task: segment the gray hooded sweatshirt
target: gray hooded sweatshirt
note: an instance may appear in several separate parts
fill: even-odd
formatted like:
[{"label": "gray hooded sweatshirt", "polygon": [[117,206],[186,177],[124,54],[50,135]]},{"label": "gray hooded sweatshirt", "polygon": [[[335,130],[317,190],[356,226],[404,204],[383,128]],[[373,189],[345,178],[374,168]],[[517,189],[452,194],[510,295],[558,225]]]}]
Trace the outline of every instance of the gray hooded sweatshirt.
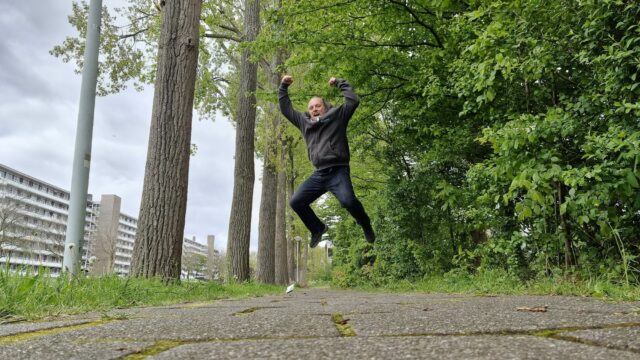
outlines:
[{"label": "gray hooded sweatshirt", "polygon": [[302,113],[294,110],[288,95],[288,86],[282,83],[279,88],[279,106],[283,115],[300,130],[307,146],[308,156],[315,168],[320,170],[335,166],[349,164],[350,155],[346,132],[348,123],[359,104],[359,99],[349,84],[344,79],[336,79],[336,85],[341,91],[344,98],[344,104],[330,109],[315,122],[311,120],[311,115],[307,112]]}]

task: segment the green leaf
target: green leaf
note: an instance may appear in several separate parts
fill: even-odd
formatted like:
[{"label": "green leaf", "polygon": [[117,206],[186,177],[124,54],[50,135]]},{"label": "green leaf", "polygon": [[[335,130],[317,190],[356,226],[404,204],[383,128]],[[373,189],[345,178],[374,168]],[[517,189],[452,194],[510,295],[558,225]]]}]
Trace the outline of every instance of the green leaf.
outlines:
[{"label": "green leaf", "polygon": [[560,205],[560,214],[562,215],[566,214],[567,207],[567,203],[566,202]]},{"label": "green leaf", "polygon": [[640,187],[640,183],[639,185],[636,175],[632,172],[634,171],[628,170],[626,176],[627,181],[631,187],[632,186],[634,188],[638,188]]},{"label": "green leaf", "polygon": [[488,101],[492,101],[495,97],[495,93],[492,89],[488,89],[486,93],[486,97]]},{"label": "green leaf", "polygon": [[538,191],[534,190],[530,190],[529,193],[532,199],[533,200],[541,204],[544,204],[544,198]]}]

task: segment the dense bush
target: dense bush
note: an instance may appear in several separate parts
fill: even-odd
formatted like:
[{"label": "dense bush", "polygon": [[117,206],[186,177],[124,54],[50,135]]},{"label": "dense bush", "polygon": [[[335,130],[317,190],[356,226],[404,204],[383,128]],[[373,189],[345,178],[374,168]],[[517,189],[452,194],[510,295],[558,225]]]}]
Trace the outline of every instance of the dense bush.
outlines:
[{"label": "dense bush", "polygon": [[640,251],[640,101],[640,26],[640,6],[635,1],[557,0],[513,1],[362,1],[354,2],[335,1],[320,7],[316,1],[291,1],[280,14],[289,30],[276,41],[290,50],[289,72],[304,72],[310,92],[323,79],[333,75],[350,79],[363,101],[350,126],[354,185],[372,216],[380,239],[373,250],[364,245],[357,225],[334,202],[332,211],[346,221],[338,222],[335,230],[334,275],[341,285],[420,278],[435,273],[500,268],[523,279],[570,270],[632,283],[638,283],[637,255]]}]

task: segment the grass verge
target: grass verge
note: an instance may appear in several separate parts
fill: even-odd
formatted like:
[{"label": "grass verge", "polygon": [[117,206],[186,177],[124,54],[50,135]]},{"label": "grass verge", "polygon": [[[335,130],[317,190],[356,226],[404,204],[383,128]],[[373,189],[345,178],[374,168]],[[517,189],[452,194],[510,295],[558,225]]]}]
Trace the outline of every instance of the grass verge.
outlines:
[{"label": "grass verge", "polygon": [[441,293],[459,293],[484,295],[488,294],[521,295],[554,295],[587,296],[601,299],[619,301],[640,301],[640,286],[619,284],[604,279],[582,278],[570,276],[564,276],[546,277],[524,281],[500,271],[487,271],[472,275],[457,273],[451,273],[440,275],[429,276],[417,281],[402,280],[389,282],[376,286],[365,284],[356,287],[365,290],[375,290],[401,292],[412,292],[410,291]]},{"label": "grass verge", "polygon": [[254,283],[226,284],[199,281],[195,282],[165,283],[158,279],[121,278],[116,276],[94,277],[81,277],[72,281],[62,277],[54,278],[41,274],[21,276],[5,271],[0,271],[0,323],[18,320],[32,320],[52,316],[93,312],[101,312],[116,308],[125,308],[139,306],[163,305],[188,302],[213,300],[224,298],[236,298],[258,296],[283,292],[283,286],[267,285]]}]

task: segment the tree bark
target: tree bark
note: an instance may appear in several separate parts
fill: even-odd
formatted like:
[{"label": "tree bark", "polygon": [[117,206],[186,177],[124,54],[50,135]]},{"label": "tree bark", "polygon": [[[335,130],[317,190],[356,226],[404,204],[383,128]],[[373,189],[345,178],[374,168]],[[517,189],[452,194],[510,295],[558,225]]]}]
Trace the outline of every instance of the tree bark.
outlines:
[{"label": "tree bark", "polygon": [[[568,268],[576,266],[577,262],[573,250],[573,246],[571,226],[569,222],[567,222],[563,214],[559,212],[560,221],[563,231],[565,242],[565,267]],[[561,182],[557,182],[556,186],[558,194],[559,206],[564,202],[565,198],[564,191],[564,187]]]},{"label": "tree bark", "polygon": [[275,262],[276,265],[275,270],[276,283],[281,284],[286,284],[289,282],[288,259],[286,228],[286,208],[287,204],[286,193],[286,172],[283,167],[278,171],[277,182],[277,195],[276,218],[276,226],[275,245],[276,243]]},{"label": "tree bark", "polygon": [[181,271],[181,259],[186,209],[191,138],[192,114],[198,55],[201,0],[163,1],[162,16],[162,26],[159,44],[157,70],[148,150],[138,227],[130,275],[142,277],[160,277],[166,280],[179,279]]},{"label": "tree bark", "polygon": [[288,268],[290,281],[297,281],[298,277],[296,273],[296,264],[298,253],[297,254],[296,241],[292,233],[286,230],[291,228],[286,223],[291,221],[292,217],[287,215],[287,205],[292,193],[289,192],[289,186],[286,163],[290,149],[288,146],[288,142],[284,141],[282,143],[282,150],[283,154],[281,157],[282,161],[281,176],[283,177],[282,188],[285,209],[282,210],[282,221],[285,228],[284,232],[285,232],[284,236],[286,237],[288,253]]},{"label": "tree bark", "polygon": [[[293,278],[298,282],[300,286],[305,286],[306,263],[307,249],[307,242],[302,239],[298,245],[297,243],[294,225],[294,214],[292,209],[288,207],[287,209],[288,235],[292,244],[295,254],[292,256],[296,259],[294,265],[297,272]],[[295,181],[298,175],[294,165],[294,155],[293,150],[297,144],[292,137],[287,137],[283,146],[286,150],[285,154],[287,158],[286,165],[286,200],[290,199],[294,192]],[[304,251],[304,257],[300,252]]]},{"label": "tree bark", "polygon": [[[249,255],[253,188],[255,178],[254,169],[254,143],[256,108],[257,64],[250,60],[251,53],[249,48],[245,48],[242,53],[240,71],[240,83],[236,132],[236,146],[233,195],[229,225],[227,249],[227,280],[244,281],[250,278]],[[252,41],[256,39],[260,26],[260,0],[245,0],[245,13],[244,20],[245,32],[244,41]]]},{"label": "tree bark", "polygon": [[268,142],[266,152],[264,159],[259,225],[258,250],[257,271],[256,275],[259,282],[266,283],[275,283],[275,221],[277,200],[276,195],[276,190],[277,176],[275,160],[276,152],[276,142],[271,140],[275,138],[275,131],[277,127],[277,115],[275,106],[270,106],[270,112],[273,119],[268,130]]},{"label": "tree bark", "polygon": [[303,255],[302,253],[302,261],[300,265],[300,274],[299,283],[300,281],[300,286],[305,287],[307,286],[306,276],[307,272],[308,260],[308,251],[309,247],[305,243],[304,245],[301,243]]},{"label": "tree bark", "polygon": [[[277,172],[278,162],[276,158],[278,153],[279,138],[282,131],[279,110],[276,103],[268,103],[268,114],[271,121],[267,123],[267,141],[263,167],[263,171],[259,226],[257,277],[259,282],[268,283],[275,283],[275,251],[277,192]],[[268,77],[270,86],[276,93],[280,83],[280,75],[277,70],[282,63],[281,57],[278,52],[273,58],[272,63],[263,67]]]}]

